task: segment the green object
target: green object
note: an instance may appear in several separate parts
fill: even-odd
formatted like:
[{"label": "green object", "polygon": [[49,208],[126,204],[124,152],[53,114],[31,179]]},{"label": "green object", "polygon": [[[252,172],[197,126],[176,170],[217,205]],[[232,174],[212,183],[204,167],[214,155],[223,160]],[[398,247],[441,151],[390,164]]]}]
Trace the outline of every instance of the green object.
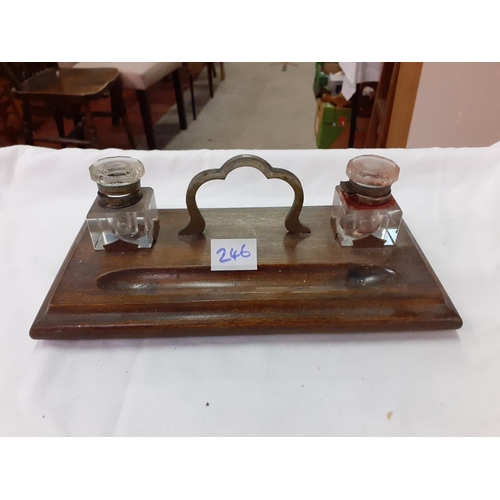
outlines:
[{"label": "green object", "polygon": [[321,103],[323,111],[320,115],[319,120],[317,137],[316,138],[317,148],[324,149],[330,149],[334,143],[346,128],[349,127],[351,119],[351,109],[345,108],[338,108],[329,103]]},{"label": "green object", "polygon": [[315,97],[321,97],[322,91],[327,87],[328,83],[328,75],[322,71],[323,62],[317,62],[315,65],[315,74],[313,86],[313,89]]}]

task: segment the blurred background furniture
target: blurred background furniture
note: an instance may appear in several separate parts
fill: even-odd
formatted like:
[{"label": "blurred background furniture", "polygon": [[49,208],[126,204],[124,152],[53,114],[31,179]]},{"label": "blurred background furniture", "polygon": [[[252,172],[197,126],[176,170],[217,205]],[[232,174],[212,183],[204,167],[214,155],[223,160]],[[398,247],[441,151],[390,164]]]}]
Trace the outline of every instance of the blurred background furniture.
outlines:
[{"label": "blurred background furniture", "polygon": [[[321,136],[317,134],[318,147],[349,148],[355,147],[360,148],[364,147],[366,133],[373,103],[374,91],[377,87],[383,63],[379,62],[328,62],[324,63],[316,63],[316,70],[314,79],[313,90],[316,98],[322,101],[317,103],[317,118],[322,106],[328,111],[326,118],[330,119],[329,115],[336,114],[345,118],[340,122],[335,120],[328,122],[330,130],[322,128],[329,131],[331,138]],[[328,145],[332,137],[335,141]],[[319,142],[323,142],[323,146],[319,146]],[[329,104],[323,106],[320,102]]]},{"label": "blurred background furniture", "polygon": [[12,82],[3,73],[0,67],[0,135],[6,138],[8,144],[17,144],[18,140],[18,132],[21,128],[22,120],[21,116],[22,114],[20,103],[13,98],[11,88],[12,90]]},{"label": "blurred background furniture", "polygon": [[[389,148],[406,147],[422,69],[422,63],[384,62],[386,63],[316,63],[316,68],[313,89],[316,98],[321,100],[317,104],[316,120],[328,125],[330,134],[333,138],[333,143],[328,136],[324,138],[317,134],[318,147],[343,148],[347,147],[368,148]],[[350,114],[342,122],[331,119],[332,113],[340,114],[346,108]],[[319,132],[327,128],[316,127]],[[321,120],[326,116],[329,121]],[[325,115],[325,109],[330,113]],[[338,130],[339,124],[343,130]]]},{"label": "blurred background furniture", "polygon": [[340,62],[338,63],[345,75],[342,85],[341,92],[345,99],[352,101],[352,114],[350,127],[349,142],[348,148],[354,147],[355,134],[357,129],[357,122],[360,100],[364,83],[374,83],[379,81],[383,65],[383,62]]},{"label": "blurred background furniture", "polygon": [[154,84],[168,75],[172,75],[180,126],[181,131],[187,129],[187,122],[180,73],[183,64],[179,62],[79,62],[75,64],[74,68],[114,68],[120,72],[123,88],[136,91],[137,97],[140,107],[144,129],[149,149],[157,149],[157,145],[148,92],[148,89]]},{"label": "blurred background furniture", "polygon": [[[14,87],[12,93],[15,98],[21,100],[25,143],[34,146],[34,141],[58,143],[64,145],[71,144],[79,146],[96,146],[98,141],[94,121],[94,116],[111,116],[111,112],[91,113],[90,101],[110,96],[113,106],[113,112],[117,120],[122,119],[131,149],[136,148],[123,101],[120,74],[116,69],[110,68],[89,69],[73,68],[58,68],[57,63],[2,63],[2,71],[9,79]],[[41,102],[51,110],[56,121],[59,137],[33,137],[33,106]],[[75,128],[66,136],[64,126],[64,118],[65,114],[72,114]]]},{"label": "blurred background furniture", "polygon": [[[191,67],[190,63],[184,62],[182,64],[188,75],[189,81],[191,100],[193,120],[197,119],[195,98],[194,91],[194,72]],[[211,62],[203,63],[207,68],[209,88],[210,97],[213,98],[214,94],[213,78],[218,76],[217,75],[215,63]],[[225,74],[224,63],[220,61],[220,75],[221,81],[225,80]]]},{"label": "blurred background furniture", "polygon": [[384,63],[378,88],[376,92],[373,110],[366,138],[365,147],[370,148],[381,148],[385,147],[394,100],[400,64],[399,62]]},{"label": "blurred background furniture", "polygon": [[[209,79],[209,83],[210,97],[213,97],[214,95],[213,81],[213,77],[217,77],[217,75],[216,66],[214,62],[207,62],[207,68]],[[220,77],[221,81],[225,81],[225,76],[224,63],[220,62]]]},{"label": "blurred background furniture", "polygon": [[376,93],[365,144],[365,148],[385,148],[406,147],[423,64],[419,62],[385,62],[383,67]]}]

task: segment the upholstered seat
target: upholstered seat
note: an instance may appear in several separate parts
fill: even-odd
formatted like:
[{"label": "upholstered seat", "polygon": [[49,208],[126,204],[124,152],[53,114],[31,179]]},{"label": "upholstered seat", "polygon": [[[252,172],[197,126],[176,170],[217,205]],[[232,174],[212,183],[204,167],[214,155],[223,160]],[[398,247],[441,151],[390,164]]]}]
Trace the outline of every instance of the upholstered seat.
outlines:
[{"label": "upholstered seat", "polygon": [[177,69],[182,67],[182,63],[172,62],[104,62],[100,63],[90,62],[79,62],[73,67],[78,68],[114,68],[118,69],[121,75],[123,89],[141,90],[145,90],[157,82]]},{"label": "upholstered seat", "polygon": [[162,79],[167,75],[172,74],[180,125],[180,129],[187,129],[187,122],[180,76],[179,70],[182,68],[182,63],[174,62],[80,62],[75,64],[74,68],[115,68],[119,70],[123,87],[125,89],[136,90],[149,149],[156,149],[156,142],[154,131],[150,105],[147,92],[148,88]]}]

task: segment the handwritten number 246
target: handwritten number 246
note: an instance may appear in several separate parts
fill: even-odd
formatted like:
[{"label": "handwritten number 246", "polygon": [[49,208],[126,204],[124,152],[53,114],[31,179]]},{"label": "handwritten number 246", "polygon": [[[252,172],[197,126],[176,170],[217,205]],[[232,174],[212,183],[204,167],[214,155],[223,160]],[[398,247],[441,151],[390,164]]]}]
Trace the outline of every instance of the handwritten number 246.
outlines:
[{"label": "handwritten number 246", "polygon": [[219,262],[222,263],[226,263],[231,261],[232,258],[235,262],[239,257],[248,258],[252,255],[248,250],[245,250],[246,244],[243,244],[239,252],[235,249],[231,248],[229,252],[229,257],[226,257],[228,251],[223,247],[218,249],[216,252],[217,255],[220,255]]}]

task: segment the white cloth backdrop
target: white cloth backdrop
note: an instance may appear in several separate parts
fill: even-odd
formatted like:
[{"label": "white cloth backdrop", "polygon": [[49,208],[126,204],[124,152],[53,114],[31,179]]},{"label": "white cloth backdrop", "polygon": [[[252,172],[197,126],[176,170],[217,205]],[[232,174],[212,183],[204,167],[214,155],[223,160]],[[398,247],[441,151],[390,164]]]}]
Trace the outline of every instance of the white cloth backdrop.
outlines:
[{"label": "white cloth backdrop", "polygon": [[[184,207],[185,192],[190,179],[200,170],[219,167],[226,159],[244,151],[135,151],[66,149],[61,151],[23,146],[0,148],[0,218],[3,237],[0,252],[0,435],[470,435],[499,435],[500,423],[500,148],[396,150],[378,151],[401,164],[401,176],[393,190],[409,226],[465,322],[462,330],[427,332],[260,336],[100,341],[33,341],[27,332],[76,235],[96,194],[87,167],[98,158],[125,153],[141,159],[147,170],[142,185],[154,187],[160,208]],[[277,167],[291,170],[302,180],[306,205],[331,204],[334,185],[344,178],[347,159],[368,151],[342,150],[272,151],[253,151]],[[208,183],[198,193],[199,206],[279,206],[291,203],[292,192],[284,182],[265,179],[259,171],[247,168],[234,171],[227,180]]]}]

